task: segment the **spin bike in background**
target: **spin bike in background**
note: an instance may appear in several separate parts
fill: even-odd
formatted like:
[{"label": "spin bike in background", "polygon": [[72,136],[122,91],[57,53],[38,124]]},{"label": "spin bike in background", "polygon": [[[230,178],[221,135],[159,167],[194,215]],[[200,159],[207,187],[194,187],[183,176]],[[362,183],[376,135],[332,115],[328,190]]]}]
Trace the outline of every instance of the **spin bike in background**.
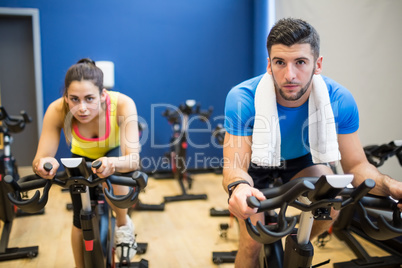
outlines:
[{"label": "spin bike in background", "polygon": [[365,146],[364,149],[365,154],[369,162],[375,166],[375,167],[379,167],[383,165],[385,161],[391,157],[396,156],[398,160],[400,165],[402,166],[402,140],[395,140],[388,143],[380,145],[373,145]]},{"label": "spin bike in background", "polygon": [[[334,264],[334,267],[368,267],[372,268],[397,267],[399,268],[402,263],[402,231],[401,233],[402,223],[399,217],[401,213],[397,210],[393,211],[394,203],[390,198],[386,197],[370,196],[362,200],[365,201],[370,201],[363,204],[367,207],[366,211],[362,211],[360,207],[350,207],[341,211],[339,216],[332,229],[333,234],[340,240],[345,242],[353,252],[357,258],[351,261]],[[396,140],[385,144],[364,146],[364,150],[368,161],[375,166],[379,167],[383,165],[385,161],[391,157],[396,156],[402,167],[402,140]],[[377,257],[370,256],[358,241],[352,234],[356,234],[366,240],[384,250],[391,256]],[[384,233],[384,230],[391,230],[390,232]],[[390,228],[395,225],[397,228]]]},{"label": "spin bike in background", "polygon": [[[131,215],[131,212],[135,210],[140,211],[164,211],[165,205],[164,203],[158,204],[146,204],[141,202],[141,200],[138,200],[138,201],[133,207],[129,208],[128,214]],[[146,124],[144,123],[140,123],[139,121],[138,126],[139,133],[140,139],[142,134],[146,129]]]},{"label": "spin bike in background", "polygon": [[[187,144],[189,122],[190,116],[198,116],[201,121],[206,122],[212,113],[213,109],[211,106],[207,111],[202,111],[199,104],[197,106],[195,100],[187,100],[185,104],[181,104],[177,109],[166,109],[163,114],[172,126],[173,132],[170,142],[171,147],[169,154],[170,162],[172,169],[172,173],[168,175],[173,177],[173,178],[178,180],[182,191],[182,195],[170,196],[164,197],[165,202],[192,200],[203,200],[207,199],[207,194],[188,194],[186,189],[191,189],[193,180],[191,176],[187,171],[186,154],[188,143]],[[187,187],[185,186],[185,182],[187,183]]]},{"label": "spin bike in background", "polygon": [[[144,268],[148,267],[148,261],[143,259],[139,262],[131,263],[129,258],[127,245],[123,245],[121,258],[118,264],[115,264],[114,257],[114,241],[115,219],[104,198],[106,198],[119,208],[128,208],[132,206],[137,202],[140,191],[146,187],[148,178],[145,173],[137,171],[133,173],[116,173],[106,178],[100,178],[91,172],[91,162],[85,162],[85,158],[63,158],[60,160],[65,170],[57,173],[55,177],[51,180],[44,179],[35,174],[23,177],[17,182],[9,175],[4,178],[8,185],[9,192],[8,197],[13,204],[28,212],[35,212],[43,208],[46,204],[48,200],[48,194],[51,186],[55,184],[65,188],[72,188],[75,194],[80,194],[82,203],[82,207],[80,217],[83,234],[84,254],[85,267],[94,267],[98,268],[107,267],[133,267]],[[107,187],[104,190],[104,197],[100,191],[99,196],[101,198],[92,202],[90,198],[89,188],[94,187],[98,188],[100,183],[106,183]],[[112,184],[128,186],[130,189],[128,194],[123,196],[114,196]],[[42,189],[42,194],[37,190],[32,198],[27,199],[20,195],[23,191]],[[137,254],[145,253],[147,244],[142,243],[138,243]],[[100,160],[92,163],[92,167],[99,168],[101,164]],[[52,166],[48,163],[43,167],[47,170],[51,170]],[[106,233],[101,231],[106,229]]]},{"label": "spin bike in background", "polygon": [[[212,136],[214,137],[217,142],[217,144],[223,148],[225,134],[226,132],[226,130],[222,124],[218,124],[214,130],[213,129]],[[223,167],[219,167],[214,170],[215,174],[222,174],[223,172]]]},{"label": "spin bike in background", "polygon": [[[224,138],[225,136],[226,130],[222,124],[218,124],[214,130],[213,129],[212,135],[216,140],[219,145],[223,146],[224,142]],[[228,209],[221,209],[211,208],[210,211],[210,216],[215,217],[226,216],[230,216],[230,213]],[[225,224],[221,224],[219,228],[223,231],[227,230],[228,226]],[[218,170],[214,170],[216,174],[222,174],[222,169]],[[234,258],[228,257],[232,259]]]},{"label": "spin bike in background", "polygon": [[[38,246],[27,247],[23,248],[8,248],[9,237],[11,232],[13,219],[17,216],[27,216],[33,214],[24,214],[11,204],[7,196],[6,184],[4,182],[4,178],[7,176],[11,176],[16,182],[19,178],[18,168],[16,161],[11,152],[11,148],[12,138],[11,133],[18,133],[24,130],[26,123],[30,123],[31,119],[25,111],[21,111],[20,115],[16,116],[9,116],[4,107],[0,106],[0,120],[1,122],[0,131],[2,138],[3,151],[0,157],[0,219],[4,222],[0,243],[0,261],[24,258],[32,258],[37,256],[38,252]],[[36,213],[37,214],[43,214],[43,210]]]},{"label": "spin bike in background", "polygon": [[224,143],[224,141],[226,130],[222,124],[218,124],[212,133],[212,136],[217,140],[218,144],[222,146]]}]

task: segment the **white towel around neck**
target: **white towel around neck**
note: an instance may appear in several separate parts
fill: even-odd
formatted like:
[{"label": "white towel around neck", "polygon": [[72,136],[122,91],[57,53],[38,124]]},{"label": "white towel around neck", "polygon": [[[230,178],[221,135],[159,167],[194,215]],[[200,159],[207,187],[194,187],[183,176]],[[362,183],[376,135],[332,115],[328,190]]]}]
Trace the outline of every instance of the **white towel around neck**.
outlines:
[{"label": "white towel around neck", "polygon": [[[275,90],[272,76],[266,73],[262,78],[257,86],[255,97],[255,115],[252,139],[252,156],[251,161],[258,166],[280,166],[281,162],[281,139]],[[325,163],[340,160],[340,155],[338,146],[334,115],[332,109],[326,84],[320,75],[314,75],[312,83],[313,87],[308,102],[308,112],[309,116],[308,120],[310,151],[312,155],[312,159],[314,163]]]}]

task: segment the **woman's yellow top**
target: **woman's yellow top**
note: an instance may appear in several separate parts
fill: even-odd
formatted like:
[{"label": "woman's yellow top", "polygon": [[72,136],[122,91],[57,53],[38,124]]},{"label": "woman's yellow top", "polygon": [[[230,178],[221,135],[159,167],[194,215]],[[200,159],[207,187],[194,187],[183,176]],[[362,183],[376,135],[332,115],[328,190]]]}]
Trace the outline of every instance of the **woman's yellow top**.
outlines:
[{"label": "woman's yellow top", "polygon": [[83,137],[79,132],[77,124],[73,124],[72,129],[72,135],[71,152],[78,155],[92,159],[96,159],[105,156],[107,152],[119,146],[120,144],[120,131],[118,123],[116,114],[117,108],[118,92],[107,91],[106,102],[106,131],[104,137],[93,138],[89,138]]}]

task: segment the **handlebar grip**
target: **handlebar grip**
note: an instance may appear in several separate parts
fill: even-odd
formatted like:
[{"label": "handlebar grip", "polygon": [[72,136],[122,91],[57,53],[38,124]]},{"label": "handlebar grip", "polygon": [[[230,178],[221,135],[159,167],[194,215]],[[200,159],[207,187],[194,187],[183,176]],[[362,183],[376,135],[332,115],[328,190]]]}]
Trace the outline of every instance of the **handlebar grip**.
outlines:
[{"label": "handlebar grip", "polygon": [[92,165],[93,168],[98,169],[102,164],[102,162],[98,160],[97,160],[93,162]]},{"label": "handlebar grip", "polygon": [[133,173],[132,178],[137,181],[137,183],[140,188],[140,189],[144,189],[147,185],[148,181],[148,177],[146,173],[139,171],[137,171]]},{"label": "handlebar grip", "polygon": [[261,204],[261,203],[255,196],[251,196],[247,198],[247,203],[250,208],[260,208]]},{"label": "handlebar grip", "polygon": [[24,120],[24,122],[28,123],[32,122],[32,118],[29,116],[25,110],[21,111],[20,113],[22,116]]},{"label": "handlebar grip", "polygon": [[[364,203],[368,201],[366,200],[370,200],[373,199],[367,196],[366,196],[370,190],[374,188],[375,186],[375,181],[371,179],[367,179],[361,183],[357,188],[347,188],[343,189],[340,193],[340,195],[344,196],[348,196],[347,197],[342,203],[341,207],[343,208],[350,205],[355,204],[358,202],[362,202]],[[379,203],[374,200],[370,202],[373,206],[373,202],[377,202],[375,204]]]},{"label": "handlebar grip", "polygon": [[5,184],[8,192],[19,191],[21,191],[21,189],[17,182],[14,179],[11,175],[7,175],[4,177],[4,181],[7,183]]},{"label": "handlebar grip", "polygon": [[52,170],[53,167],[51,163],[48,162],[44,164],[43,167],[48,173],[51,169]]},{"label": "handlebar grip", "polygon": [[370,190],[374,188],[376,184],[374,180],[370,179],[367,179],[362,183],[352,192],[351,197],[355,199],[355,200],[359,200],[363,198]]}]

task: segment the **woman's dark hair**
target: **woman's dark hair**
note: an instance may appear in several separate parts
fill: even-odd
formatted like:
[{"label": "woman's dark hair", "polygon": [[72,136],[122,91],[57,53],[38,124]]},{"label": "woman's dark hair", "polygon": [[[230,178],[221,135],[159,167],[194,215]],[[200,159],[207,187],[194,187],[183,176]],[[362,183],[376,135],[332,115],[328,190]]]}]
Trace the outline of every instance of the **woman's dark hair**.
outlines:
[{"label": "woman's dark hair", "polygon": [[280,20],[274,25],[269,34],[267,40],[267,44],[268,54],[270,55],[271,50],[272,46],[278,44],[282,44],[287,46],[291,46],[295,44],[310,44],[315,59],[319,58],[320,50],[320,40],[319,35],[312,25],[300,19],[289,18],[285,18]]},{"label": "woman's dark hair", "polygon": [[78,81],[87,80],[92,81],[98,88],[101,93],[103,89],[103,73],[101,69],[97,67],[94,61],[88,58],[83,58],[69,68],[66,74],[65,79],[64,91],[64,95],[67,95],[67,90],[70,85],[73,81]]},{"label": "woman's dark hair", "polygon": [[80,81],[87,80],[92,81],[94,85],[96,85],[99,89],[101,95],[103,88],[103,73],[101,69],[97,67],[94,61],[88,58],[83,58],[69,68],[67,72],[65,77],[65,81],[63,97],[63,118],[65,118],[64,127],[63,127],[66,140],[67,144],[69,145],[71,141],[71,126],[73,118],[72,116],[68,121],[66,118],[69,112],[69,107],[64,98],[68,94],[67,90],[70,85],[73,81]]}]

